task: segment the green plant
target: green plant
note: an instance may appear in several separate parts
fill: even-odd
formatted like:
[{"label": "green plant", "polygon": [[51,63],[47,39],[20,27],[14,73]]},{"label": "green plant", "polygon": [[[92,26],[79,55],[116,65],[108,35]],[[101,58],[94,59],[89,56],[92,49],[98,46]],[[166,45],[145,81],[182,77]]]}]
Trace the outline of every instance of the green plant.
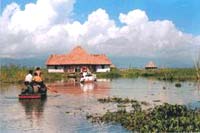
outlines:
[{"label": "green plant", "polygon": [[[101,122],[110,123],[119,123],[124,127],[134,132],[199,132],[200,130],[200,111],[198,110],[194,110],[190,109],[183,105],[173,105],[166,103],[162,105],[157,106],[152,109],[146,110],[142,110],[140,105],[139,102],[134,100],[134,104],[132,104],[133,110],[132,110],[128,112],[125,108],[117,110],[118,111],[113,112],[107,111],[104,115],[100,116],[94,116],[90,115],[86,118],[92,120],[92,122],[96,122],[101,123]],[[120,101],[124,101],[124,99],[115,97],[115,99],[120,99]],[[111,99],[110,97],[108,101],[112,101],[112,97]],[[129,99],[129,101],[133,101],[131,100]],[[119,100],[114,100],[117,101]],[[137,107],[138,109],[135,108]]]}]

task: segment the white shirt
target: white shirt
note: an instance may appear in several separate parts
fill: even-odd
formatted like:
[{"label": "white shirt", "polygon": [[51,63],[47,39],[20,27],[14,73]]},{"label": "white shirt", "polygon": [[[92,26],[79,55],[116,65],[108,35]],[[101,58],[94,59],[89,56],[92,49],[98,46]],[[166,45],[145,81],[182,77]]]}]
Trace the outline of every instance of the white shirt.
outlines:
[{"label": "white shirt", "polygon": [[87,74],[87,72],[83,72],[83,73],[84,78]]},{"label": "white shirt", "polygon": [[25,80],[27,82],[32,82],[32,80],[33,76],[31,74],[27,74],[29,75],[26,75]]}]

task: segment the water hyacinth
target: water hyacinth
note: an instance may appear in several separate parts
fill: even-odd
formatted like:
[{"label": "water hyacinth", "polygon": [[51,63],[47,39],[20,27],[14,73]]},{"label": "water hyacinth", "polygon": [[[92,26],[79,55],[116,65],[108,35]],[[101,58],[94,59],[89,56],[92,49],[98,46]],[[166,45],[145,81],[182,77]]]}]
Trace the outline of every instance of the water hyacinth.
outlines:
[{"label": "water hyacinth", "polygon": [[127,98],[123,99],[124,98],[114,97],[109,97],[105,98],[101,98],[97,100],[101,103],[107,103],[111,102],[120,103],[133,103],[138,102],[138,101],[131,99],[131,100]]},{"label": "water hyacinth", "polygon": [[[152,109],[144,110],[142,110],[140,102],[135,102],[133,103],[132,104],[132,110],[128,111],[124,108],[119,108],[117,111],[113,112],[107,111],[104,115],[100,116],[93,116],[91,115],[87,118],[91,120],[92,122],[96,122],[101,123],[101,122],[108,123],[119,123],[124,127],[131,131],[142,132],[199,132],[200,130],[200,111],[196,109],[197,110],[194,110],[190,109],[183,105],[173,105],[166,103],[157,106]],[[104,99],[104,101],[112,101],[113,103],[113,98],[108,98],[109,99]],[[114,98],[117,101],[120,99],[120,101],[124,101],[126,99],[119,98]],[[129,99],[128,101],[133,101]]]},{"label": "water hyacinth", "polygon": [[181,83],[177,83],[176,82],[175,87],[181,87]]}]

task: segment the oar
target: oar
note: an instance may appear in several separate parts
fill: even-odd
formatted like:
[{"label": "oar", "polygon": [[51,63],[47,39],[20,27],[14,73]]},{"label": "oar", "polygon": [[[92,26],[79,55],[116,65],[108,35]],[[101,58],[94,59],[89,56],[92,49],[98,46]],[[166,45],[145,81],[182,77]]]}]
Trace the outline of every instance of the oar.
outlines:
[{"label": "oar", "polygon": [[47,90],[50,90],[52,92],[59,93],[55,90],[50,89],[52,88],[47,87],[46,86]]}]

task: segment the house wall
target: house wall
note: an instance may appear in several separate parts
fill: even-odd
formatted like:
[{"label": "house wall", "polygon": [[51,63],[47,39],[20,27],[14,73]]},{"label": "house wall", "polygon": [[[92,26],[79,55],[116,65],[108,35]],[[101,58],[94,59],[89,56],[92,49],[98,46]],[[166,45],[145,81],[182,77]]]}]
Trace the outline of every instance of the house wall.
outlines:
[{"label": "house wall", "polygon": [[96,66],[96,72],[110,72],[110,66],[108,65],[100,65]]},{"label": "house wall", "polygon": [[56,66],[48,66],[47,68],[49,73],[63,73],[64,71],[64,67],[60,66],[54,67]]},{"label": "house wall", "polygon": [[[47,66],[48,72],[51,73],[65,73],[63,72],[71,73],[75,72],[75,69],[79,68],[81,73],[82,71],[82,69],[80,69],[84,66],[79,65],[81,66]],[[92,72],[96,70],[96,72],[110,72],[110,65],[102,65],[92,66],[84,65],[87,69],[87,71],[91,71]]]}]

